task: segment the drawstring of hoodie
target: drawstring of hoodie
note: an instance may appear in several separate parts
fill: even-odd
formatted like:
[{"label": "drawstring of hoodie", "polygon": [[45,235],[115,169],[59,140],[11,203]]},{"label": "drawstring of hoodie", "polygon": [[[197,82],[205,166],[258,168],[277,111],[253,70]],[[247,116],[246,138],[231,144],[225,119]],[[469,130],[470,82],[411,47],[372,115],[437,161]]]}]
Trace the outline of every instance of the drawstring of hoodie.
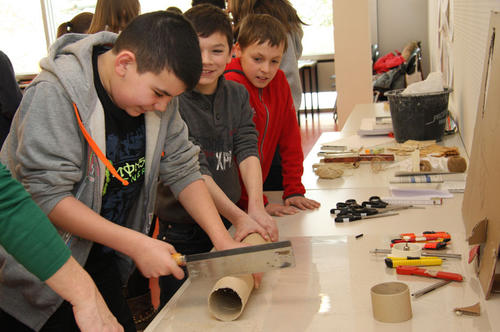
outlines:
[{"label": "drawstring of hoodie", "polygon": [[111,163],[106,157],[92,138],[83,125],[79,113],[78,109],[75,103],[73,103],[74,110],[75,112],[80,129],[92,150],[103,163],[113,176],[118,180],[125,186],[126,186],[130,183],[121,177]]}]

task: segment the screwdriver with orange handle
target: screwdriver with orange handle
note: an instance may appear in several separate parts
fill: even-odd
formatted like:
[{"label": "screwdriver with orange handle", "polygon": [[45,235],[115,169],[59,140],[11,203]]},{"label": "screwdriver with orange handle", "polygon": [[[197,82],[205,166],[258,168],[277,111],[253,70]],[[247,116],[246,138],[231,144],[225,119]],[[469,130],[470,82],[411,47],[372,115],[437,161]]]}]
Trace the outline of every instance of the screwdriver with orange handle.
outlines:
[{"label": "screwdriver with orange handle", "polygon": [[421,268],[414,266],[397,266],[396,269],[397,274],[404,275],[416,275],[429,277],[443,279],[453,281],[462,281],[463,279],[461,274],[449,272],[432,270],[428,269]]},{"label": "screwdriver with orange handle", "polygon": [[[437,250],[446,248],[448,242],[438,241],[435,241],[431,242],[421,243],[423,249]],[[397,243],[403,243],[408,242],[403,240],[397,239],[394,240],[392,240],[392,242],[390,246],[392,247]]]},{"label": "screwdriver with orange handle", "polygon": [[437,232],[431,231],[425,231],[427,232],[423,232],[421,235],[417,235],[414,233],[406,233],[400,234],[401,239],[410,242],[428,241],[433,240],[442,239],[445,241],[450,241],[451,237],[449,233],[442,231]]}]

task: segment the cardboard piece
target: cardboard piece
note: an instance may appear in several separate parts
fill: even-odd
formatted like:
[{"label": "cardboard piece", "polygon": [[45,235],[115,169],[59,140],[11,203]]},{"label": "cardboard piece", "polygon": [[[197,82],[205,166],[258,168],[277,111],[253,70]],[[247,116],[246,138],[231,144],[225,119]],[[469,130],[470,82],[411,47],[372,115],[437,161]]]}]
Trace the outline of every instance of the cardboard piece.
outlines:
[{"label": "cardboard piece", "polygon": [[495,271],[500,245],[500,214],[498,210],[498,198],[500,194],[500,154],[498,150],[498,144],[500,136],[500,81],[500,12],[491,12],[486,58],[484,64],[482,85],[476,119],[470,162],[470,166],[463,200],[462,211],[467,235],[470,239],[470,244],[480,244],[479,278],[486,300],[490,297],[493,288],[498,289],[498,285],[494,285],[499,279],[495,277]]},{"label": "cardboard piece", "polygon": [[[251,293],[254,287],[254,280],[251,274],[245,275],[227,276],[218,280],[211,290],[208,300],[208,307],[213,316],[222,321],[228,322],[236,319],[242,314]],[[259,233],[252,233],[245,238],[242,242],[253,245],[268,243]]]},{"label": "cardboard piece", "polygon": [[479,301],[478,303],[475,304],[471,306],[465,307],[456,308],[453,310],[457,313],[474,316],[479,316],[481,312],[480,305]]}]

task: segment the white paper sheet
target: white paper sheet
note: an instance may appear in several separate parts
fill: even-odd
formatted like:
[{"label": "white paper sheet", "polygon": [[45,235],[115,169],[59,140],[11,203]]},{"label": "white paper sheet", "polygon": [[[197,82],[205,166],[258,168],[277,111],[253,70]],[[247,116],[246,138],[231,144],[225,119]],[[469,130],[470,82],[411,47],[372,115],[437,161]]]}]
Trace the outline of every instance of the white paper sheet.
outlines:
[{"label": "white paper sheet", "polygon": [[428,197],[429,199],[434,198],[451,198],[454,196],[446,189],[440,189],[439,183],[433,188],[427,184],[409,184],[407,185],[401,184],[397,186],[391,186],[390,189],[393,196],[400,197]]}]

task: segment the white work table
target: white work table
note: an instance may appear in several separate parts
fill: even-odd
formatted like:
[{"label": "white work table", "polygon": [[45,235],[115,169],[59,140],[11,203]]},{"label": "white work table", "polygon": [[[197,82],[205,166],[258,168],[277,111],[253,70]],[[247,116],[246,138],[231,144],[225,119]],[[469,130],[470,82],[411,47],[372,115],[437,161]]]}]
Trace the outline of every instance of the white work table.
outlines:
[{"label": "white work table", "polygon": [[[426,205],[424,209],[401,210],[397,216],[361,220],[349,223],[335,223],[330,211],[337,202],[352,198],[360,202],[373,195],[384,196],[390,195],[387,182],[375,180],[373,176],[366,175],[367,169],[340,181],[323,183],[312,172],[312,168],[305,168],[305,174],[311,178],[306,196],[322,203],[318,210],[301,212],[296,215],[276,218],[280,232],[280,239],[290,239],[296,256],[296,267],[268,272],[264,276],[261,287],[252,293],[243,313],[237,320],[230,322],[220,322],[210,315],[207,304],[208,295],[216,280],[197,280],[186,282],[148,327],[145,332],[190,331],[298,331],[416,331],[494,331],[500,328],[500,297],[494,295],[486,302],[473,267],[467,263],[468,251],[461,211],[463,194],[456,194],[441,205]],[[376,248],[388,248],[391,239],[404,232],[421,233],[428,230],[450,232],[453,241],[445,252],[462,253],[462,260],[450,258],[446,260],[441,267],[428,267],[462,274],[466,279],[462,282],[449,284],[411,301],[414,318],[402,323],[382,323],[374,320],[371,309],[370,288],[379,283],[390,281],[400,281],[406,283],[412,292],[436,283],[438,279],[396,275],[395,270],[385,267],[383,255],[373,255],[368,252]],[[452,309],[472,305],[478,302],[481,304],[481,316],[456,316]],[[281,192],[267,192],[268,198],[275,202],[281,201]],[[324,134],[326,141],[331,141],[329,137],[347,134],[343,132]]]},{"label": "white work table", "polygon": [[[484,309],[484,301],[480,300],[480,285],[476,278],[459,283],[450,284],[412,301],[413,319],[402,323],[392,324],[379,322],[374,319],[371,311],[370,288],[376,284],[396,280],[408,284],[411,293],[437,282],[428,278],[396,275],[393,269],[385,268],[384,257],[368,254],[369,250],[387,243],[390,237],[367,234],[360,239],[350,236],[284,237],[292,240],[297,262],[295,268],[273,271],[266,273],[261,287],[253,292],[242,315],[237,320],[230,322],[221,322],[212,317],[207,308],[208,293],[216,280],[204,280],[191,282],[183,291],[179,298],[175,299],[164,308],[146,331],[160,331],[164,332],[181,331],[282,331],[290,332],[317,331],[448,331],[494,331],[491,322],[497,311]],[[483,306],[482,315],[478,317],[455,316],[453,308],[471,305],[479,301]],[[449,259],[442,267],[466,275],[470,274],[470,267],[463,261]],[[455,237],[456,241],[463,241],[463,238]]]}]

